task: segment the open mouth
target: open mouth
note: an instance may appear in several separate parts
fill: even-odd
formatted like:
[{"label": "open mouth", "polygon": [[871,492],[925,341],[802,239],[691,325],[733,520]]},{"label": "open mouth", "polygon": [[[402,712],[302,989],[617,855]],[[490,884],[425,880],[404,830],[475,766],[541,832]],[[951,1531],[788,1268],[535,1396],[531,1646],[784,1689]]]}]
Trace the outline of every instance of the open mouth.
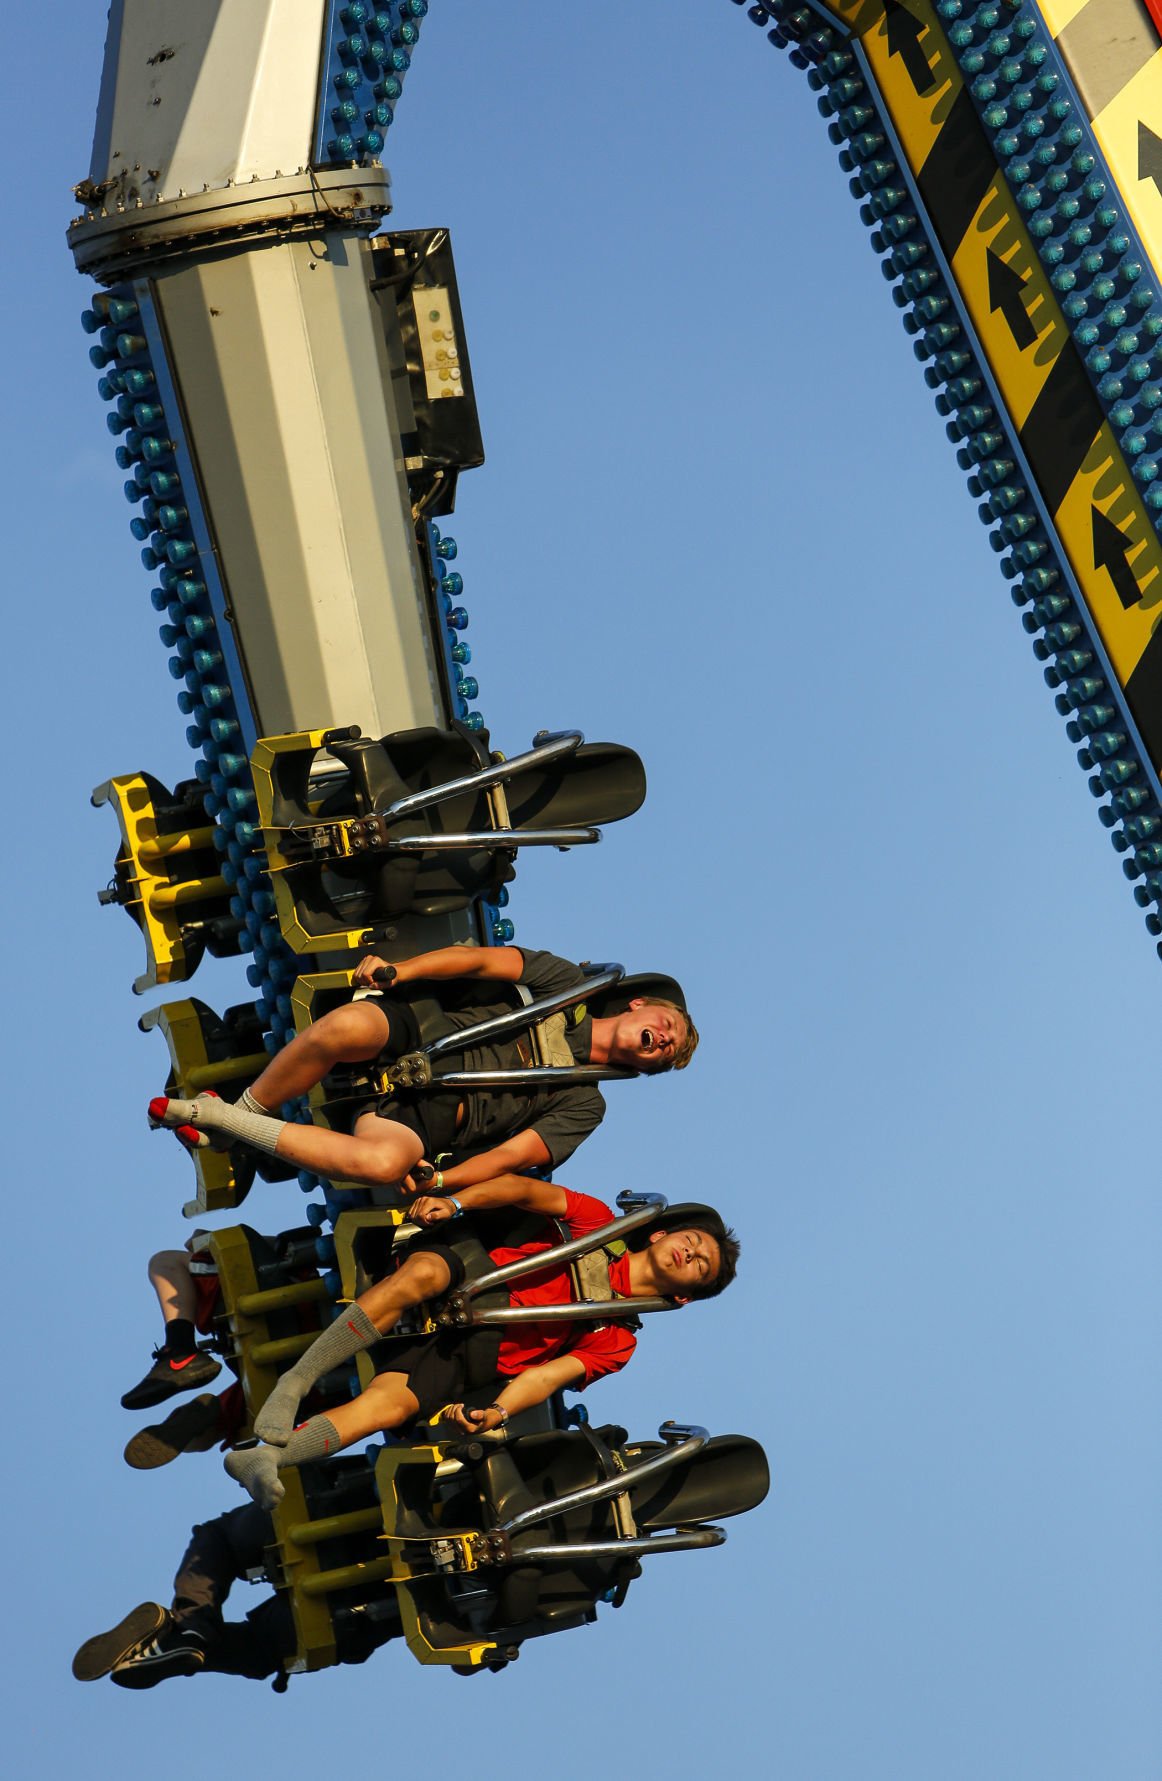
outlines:
[{"label": "open mouth", "polygon": [[647,1027],[642,1029],[640,1037],[641,1050],[648,1054],[657,1048],[657,1039],[653,1030]]}]

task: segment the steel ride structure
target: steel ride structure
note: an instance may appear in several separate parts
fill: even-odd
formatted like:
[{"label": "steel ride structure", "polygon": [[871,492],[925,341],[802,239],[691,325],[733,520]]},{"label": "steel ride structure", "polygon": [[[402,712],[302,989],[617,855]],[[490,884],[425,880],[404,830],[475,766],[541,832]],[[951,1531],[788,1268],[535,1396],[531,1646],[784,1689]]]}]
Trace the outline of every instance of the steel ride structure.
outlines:
[{"label": "steel ride structure", "polygon": [[802,5],[734,0],[807,77],[892,291],[980,512],[1059,711],[1151,934],[1162,936],[1162,552],[1162,7],[1154,0],[871,0]]},{"label": "steel ride structure", "polygon": [[[118,1],[112,12],[92,164],[69,237],[77,267],[100,285],[85,321],[182,710],[195,760],[192,778],[171,790],[143,771],[108,779],[94,797],[115,807],[122,840],[108,891],[138,922],[147,960],[135,988],[187,983],[204,953],[248,958],[249,996],[220,1014],[195,999],[169,1001],[146,1020],[166,1038],[172,1094],[243,1090],[286,1039],[347,993],[354,957],[369,946],[400,956],[455,940],[508,941],[507,887],[519,845],[583,846],[640,803],[645,783],[628,751],[549,731],[507,763],[494,752],[476,704],[455,540],[446,533],[459,475],[483,459],[448,232],[384,230],[391,188],[382,157],[429,0]],[[1162,0],[731,0],[807,77],[1049,686],[1152,936],[1162,936],[1162,175]],[[600,1598],[621,1602],[645,1554],[721,1540],[715,1521],[754,1505],[766,1489],[766,1464],[754,1442],[666,1425],[657,1444],[574,1426],[559,1402],[501,1441],[411,1444],[291,1470],[267,1570],[293,1607],[296,1646],[287,1670],[319,1669],[399,1634],[417,1657],[471,1673],[511,1662],[524,1639],[591,1621]],[[268,1240],[240,1224],[211,1239],[222,1294],[218,1341],[238,1370],[251,1415],[311,1334],[386,1264],[402,1215],[378,1196],[306,1176],[307,1224]],[[229,1156],[200,1151],[189,1214],[240,1206],[252,1177]],[[293,1116],[327,1122],[323,1090]]]},{"label": "steel ride structure", "polygon": [[[397,959],[458,942],[506,943],[515,930],[504,909],[519,847],[588,845],[642,803],[645,773],[633,751],[550,730],[509,760],[494,750],[477,705],[456,541],[447,532],[459,474],[484,460],[448,231],[382,229],[392,198],[382,157],[429,2],[421,0],[113,0],[90,169],[68,237],[77,268],[98,285],[83,319],[143,561],[194,759],[190,778],[170,788],[144,770],[111,776],[93,795],[116,813],[121,841],[103,901],[122,906],[140,929],[146,960],[133,989],[186,985],[204,956],[246,959],[247,995],[220,1013],[193,997],[165,1001],[138,1024],[160,1030],[169,1052],[168,1096],[240,1095],[291,1036],[350,993],[353,964],[370,948]],[[592,1622],[600,1601],[620,1605],[648,1555],[721,1544],[719,1521],[763,1500],[768,1465],[756,1441],[666,1422],[655,1441],[631,1441],[624,1428],[591,1429],[557,1398],[490,1437],[398,1443],[286,1470],[264,1569],[294,1627],[282,1660],[287,1674],[361,1659],[396,1637],[420,1660],[471,1674],[511,1663],[525,1640]],[[410,1233],[394,1195],[302,1174],[306,1220],[270,1238],[241,1223],[214,1232],[199,1266],[218,1275],[214,1344],[238,1375],[248,1425],[278,1378],[346,1302],[385,1272]],[[186,1216],[240,1207],[255,1177],[290,1179],[281,1162],[201,1148]],[[610,1304],[587,1299],[582,1255],[658,1216],[658,1196],[622,1196],[617,1224],[560,1252],[579,1272],[570,1318],[609,1320]],[[469,1290],[427,1310],[419,1329],[507,1319],[485,1261]],[[550,1006],[515,1008],[542,1076],[568,1073],[541,1042]],[[348,1110],[327,1082],[286,1116],[324,1124]],[[584,995],[614,1012],[628,989],[619,966],[600,968]],[[425,1087],[435,1047],[390,1065],[395,1086]],[[325,1384],[333,1402],[356,1393],[376,1369],[369,1356]]]}]

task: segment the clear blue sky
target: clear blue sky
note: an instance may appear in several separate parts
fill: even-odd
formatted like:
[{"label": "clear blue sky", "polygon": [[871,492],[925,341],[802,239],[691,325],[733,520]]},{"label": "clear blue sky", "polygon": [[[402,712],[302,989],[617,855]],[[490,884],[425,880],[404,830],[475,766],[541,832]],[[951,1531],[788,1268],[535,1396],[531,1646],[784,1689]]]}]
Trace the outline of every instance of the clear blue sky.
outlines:
[{"label": "clear blue sky", "polygon": [[[153,1247],[180,1239],[189,1165],[143,1119],[165,1073],[160,1040],[135,1031],[140,942],[126,918],[95,905],[116,849],[112,817],[86,807],[93,783],[144,766],[172,783],[189,760],[78,317],[88,296],[64,246],[71,185],[86,172],[105,21],[97,0],[65,0],[5,24],[11,90],[5,238],[9,840],[6,1305],[8,1753],[21,1771],[113,1781],[129,1765],[184,1781],[226,1764],[429,1772],[445,1750],[494,1774],[658,1767],[680,1777],[746,1769],[792,1781],[1139,1781],[1159,1774],[1162,1569],[1157,1092],[1162,973],[1026,641],[805,83],[726,0],[643,0],[618,8],[435,0],[389,145],[399,226],[450,224],[489,462],[464,480],[455,523],[483,709],[502,748],[565,723],[637,746],[651,774],[647,806],[592,853],[530,861],[513,891],[518,940],[678,973],[706,1038],[685,1077],[623,1090],[564,1179],[606,1194],[633,1183],[716,1200],[745,1236],[741,1281],[722,1302],[651,1331],[630,1373],[591,1392],[590,1411],[646,1435],[667,1415],[758,1435],[772,1457],[774,1491],[719,1552],[661,1561],[597,1627],[531,1646],[504,1676],[461,1682],[388,1649],[371,1666],[293,1681],[285,1699],[232,1678],[170,1684],[141,1697],[69,1679],[72,1648],[142,1598],[165,1593],[189,1523],[237,1500],[214,1454],[136,1475],[119,1458],[134,1420],[116,1406],[157,1338],[143,1263]],[[249,1221],[273,1230],[301,1216],[296,1189],[264,1187],[246,1207]],[[192,990],[219,1007],[245,996],[240,965],[199,973]]]}]

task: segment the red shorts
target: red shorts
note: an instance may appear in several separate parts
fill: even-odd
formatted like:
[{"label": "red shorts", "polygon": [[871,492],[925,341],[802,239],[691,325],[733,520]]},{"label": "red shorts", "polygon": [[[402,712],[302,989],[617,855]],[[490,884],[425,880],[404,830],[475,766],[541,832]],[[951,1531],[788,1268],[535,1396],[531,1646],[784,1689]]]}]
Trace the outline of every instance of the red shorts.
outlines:
[{"label": "red shorts", "polygon": [[213,1319],[221,1309],[221,1298],[218,1274],[193,1274],[191,1279],[196,1295],[195,1328],[201,1334],[207,1335],[213,1332]]}]

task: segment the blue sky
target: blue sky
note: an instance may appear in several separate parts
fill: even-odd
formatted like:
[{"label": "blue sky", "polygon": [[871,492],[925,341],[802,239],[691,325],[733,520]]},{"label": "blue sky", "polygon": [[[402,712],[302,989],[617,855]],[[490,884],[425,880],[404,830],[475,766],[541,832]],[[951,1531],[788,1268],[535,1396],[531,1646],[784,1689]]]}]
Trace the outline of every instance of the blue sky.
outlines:
[{"label": "blue sky", "polygon": [[[666,1415],[758,1435],[772,1460],[773,1493],[718,1552],[663,1559],[597,1627],[532,1646],[504,1676],[463,1683],[388,1649],[369,1667],[297,1680],[279,1701],[264,1687],[214,1677],[136,1697],[68,1677],[73,1646],[142,1598],[165,1593],[189,1523],[236,1500],[213,1454],[135,1475],[119,1459],[135,1420],[116,1407],[157,1337],[143,1265],[152,1248],[181,1239],[189,1167],[142,1117],[165,1074],[159,1039],[135,1031],[140,940],[123,916],[95,905],[116,849],[112,818],[86,804],[95,782],[143,766],[172,783],[189,760],[78,317],[88,297],[64,246],[71,185],[86,172],[104,29],[101,6],[69,1],[5,25],[14,92],[6,226],[10,809],[9,1317],[8,1749],[42,1773],[113,1777],[133,1752],[182,1781],[221,1761],[424,1764],[457,1743],[497,1772],[549,1765],[568,1781],[610,1761],[694,1776],[730,1764],[796,1781],[1135,1781],[1158,1773],[1162,1658],[1156,1069],[1160,968],[1015,613],[805,83],[726,0],[605,8],[435,0],[389,145],[398,226],[450,225],[489,462],[463,480],[455,523],[481,704],[501,748],[566,723],[639,748],[651,778],[646,807],[591,852],[529,860],[512,893],[518,940],[681,976],[705,1039],[695,1067],[678,1079],[626,1088],[563,1179],[607,1196],[632,1183],[716,1201],[745,1238],[739,1286],[722,1301],[650,1330],[630,1372],[590,1393],[590,1412],[647,1436]],[[266,1186],[251,1197],[249,1221],[273,1230],[301,1217],[297,1189]],[[191,989],[219,1008],[245,995],[240,964],[202,969]]]}]

